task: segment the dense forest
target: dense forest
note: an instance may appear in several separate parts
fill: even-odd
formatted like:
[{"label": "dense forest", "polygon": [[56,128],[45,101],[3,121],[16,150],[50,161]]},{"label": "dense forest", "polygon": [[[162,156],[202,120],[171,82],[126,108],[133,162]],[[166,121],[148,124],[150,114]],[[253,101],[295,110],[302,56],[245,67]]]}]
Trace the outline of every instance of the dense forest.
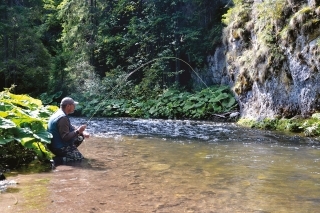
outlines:
[{"label": "dense forest", "polygon": [[206,58],[221,41],[222,29],[221,17],[228,9],[227,1],[195,0],[129,0],[108,0],[104,1],[94,0],[83,1],[75,0],[5,0],[0,2],[0,88],[9,88],[12,84],[16,85],[14,92],[18,94],[29,94],[49,103],[66,95],[74,94],[85,101],[88,96],[98,98],[96,94],[107,94],[122,78],[138,68],[129,78],[121,92],[122,96],[127,98],[140,96],[145,93],[152,97],[165,88],[176,86],[189,90],[193,89],[191,78],[192,67],[200,72],[205,66]]}]

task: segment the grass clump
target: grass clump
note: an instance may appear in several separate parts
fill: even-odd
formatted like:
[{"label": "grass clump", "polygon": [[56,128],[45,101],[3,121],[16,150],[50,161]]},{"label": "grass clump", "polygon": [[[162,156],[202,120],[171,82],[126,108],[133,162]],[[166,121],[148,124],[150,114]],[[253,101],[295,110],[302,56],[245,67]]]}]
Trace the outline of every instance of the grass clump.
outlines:
[{"label": "grass clump", "polygon": [[296,133],[299,135],[309,137],[319,137],[320,135],[320,113],[314,113],[311,117],[306,119],[298,118],[284,119],[286,118],[276,119],[278,118],[272,119],[268,118],[258,121],[253,120],[249,119],[239,119],[238,124],[246,127],[267,130],[272,130],[281,131],[289,133]]}]

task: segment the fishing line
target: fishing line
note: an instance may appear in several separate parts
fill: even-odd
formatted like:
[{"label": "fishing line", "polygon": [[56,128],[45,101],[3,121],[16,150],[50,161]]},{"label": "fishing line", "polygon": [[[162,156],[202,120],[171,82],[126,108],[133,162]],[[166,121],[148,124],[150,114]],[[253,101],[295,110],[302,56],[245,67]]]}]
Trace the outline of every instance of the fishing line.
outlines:
[{"label": "fishing line", "polygon": [[[128,74],[122,79],[120,81],[110,92],[111,93],[108,93],[112,95],[116,89],[120,86],[121,86],[121,83],[128,79],[131,75],[145,66],[153,62],[158,60],[169,59],[174,59],[179,60],[183,62],[189,66],[190,68],[196,75],[204,85],[208,88],[208,87],[204,81],[201,78],[198,74],[192,67],[190,64],[183,60],[179,58],[175,57],[159,57],[161,58],[156,58],[149,61],[143,64]],[[87,127],[88,126],[91,120],[98,111],[102,105],[104,100],[105,100],[110,96],[106,96],[102,101],[97,107],[93,114],[91,116],[86,122]]]}]

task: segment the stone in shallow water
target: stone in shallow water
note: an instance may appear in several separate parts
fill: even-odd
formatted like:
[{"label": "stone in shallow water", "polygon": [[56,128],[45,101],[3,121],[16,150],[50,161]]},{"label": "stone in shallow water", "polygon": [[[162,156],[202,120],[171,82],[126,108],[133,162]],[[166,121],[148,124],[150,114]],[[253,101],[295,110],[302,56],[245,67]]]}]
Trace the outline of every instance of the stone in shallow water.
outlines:
[{"label": "stone in shallow water", "polygon": [[166,164],[154,164],[152,165],[151,166],[151,170],[159,171],[164,170],[166,170],[170,168],[170,165]]}]

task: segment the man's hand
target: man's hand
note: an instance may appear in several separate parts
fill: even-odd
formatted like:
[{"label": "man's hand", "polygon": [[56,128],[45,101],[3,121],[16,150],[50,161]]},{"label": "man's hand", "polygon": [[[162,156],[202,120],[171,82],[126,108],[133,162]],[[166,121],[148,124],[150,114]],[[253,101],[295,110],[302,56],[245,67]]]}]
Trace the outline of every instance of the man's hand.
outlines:
[{"label": "man's hand", "polygon": [[80,125],[82,126],[78,127],[77,132],[78,130],[79,134],[83,134],[84,130],[86,129],[86,125]]},{"label": "man's hand", "polygon": [[83,135],[85,139],[86,138],[89,138],[90,134],[89,136],[89,133],[85,132],[85,130],[87,126],[85,125],[80,125],[82,126],[78,127],[77,132],[78,130],[79,134]]},{"label": "man's hand", "polygon": [[83,132],[83,136],[86,138],[89,138],[90,134],[85,132]]}]

